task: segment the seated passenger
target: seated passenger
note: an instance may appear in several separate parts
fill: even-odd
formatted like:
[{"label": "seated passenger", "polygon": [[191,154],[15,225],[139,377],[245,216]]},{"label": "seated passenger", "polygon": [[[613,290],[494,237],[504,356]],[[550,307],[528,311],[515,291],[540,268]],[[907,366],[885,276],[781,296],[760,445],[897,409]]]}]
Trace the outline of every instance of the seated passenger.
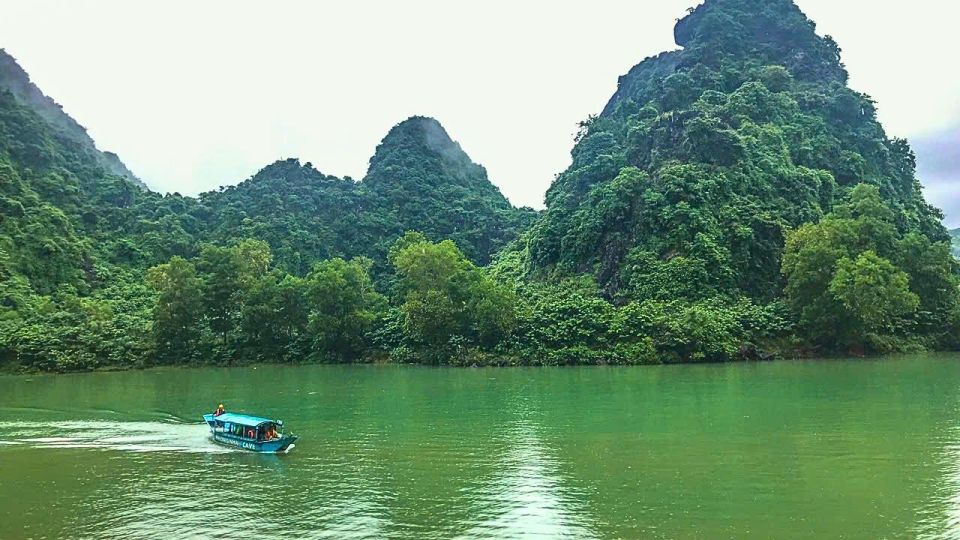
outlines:
[{"label": "seated passenger", "polygon": [[225,411],[223,403],[219,404],[214,412],[214,416],[218,416],[223,415]]}]

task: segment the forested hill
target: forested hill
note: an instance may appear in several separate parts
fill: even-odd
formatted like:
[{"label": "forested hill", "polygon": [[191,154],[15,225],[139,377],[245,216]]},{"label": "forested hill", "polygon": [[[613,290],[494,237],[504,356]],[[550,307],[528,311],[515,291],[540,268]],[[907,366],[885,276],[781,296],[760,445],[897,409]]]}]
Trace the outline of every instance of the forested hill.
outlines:
[{"label": "forested hill", "polygon": [[393,127],[378,147],[363,180],[329,176],[295,159],[274,162],[243,183],[194,198],[142,190],[109,166],[82,129],[34,87],[8,56],[3,75],[21,86],[0,88],[0,368],[67,370],[154,364],[381,360],[453,364],[625,364],[755,359],[777,354],[839,355],[960,348],[960,274],[940,212],[924,202],[908,142],[886,137],[871,99],[848,88],[839,50],[790,0],[707,0],[676,24],[677,50],[646,59],[627,73],[600,115],[584,122],[572,152],[572,164],[549,188],[544,213],[514,208],[435,120],[415,116]]},{"label": "forested hill", "polygon": [[[474,261],[485,262],[536,217],[532,209],[514,209],[433,119],[413,118],[392,129],[371,162],[369,183],[331,177],[295,160],[278,161],[239,185],[192,198],[175,193],[163,195],[142,188],[97,149],[83,128],[36,88],[10,57],[4,57],[4,87],[0,88],[0,368],[10,365],[29,369],[64,370],[196,361],[230,362],[242,359],[281,360],[306,358],[348,360],[366,359],[368,333],[375,319],[392,315],[380,310],[350,313],[349,299],[385,306],[373,288],[373,277],[383,291],[396,281],[387,254],[409,226],[423,231],[420,243],[450,239],[463,244]],[[487,286],[472,262],[455,248],[457,267],[471,275],[473,286]],[[319,335],[342,324],[362,335],[327,339]],[[308,291],[339,315],[314,314]]]},{"label": "forested hill", "polygon": [[[551,186],[546,197],[547,211],[529,234],[527,246],[530,275],[537,280],[555,281],[584,274],[595,277],[607,298],[617,303],[682,300],[691,304],[746,301],[775,308],[787,307],[813,346],[824,348],[863,345],[864,339],[880,347],[890,346],[892,334],[940,333],[956,315],[956,268],[949,258],[947,230],[941,225],[942,213],[926,203],[915,175],[915,158],[906,141],[888,138],[877,120],[873,100],[848,88],[839,48],[832,38],[818,36],[814,25],[791,0],[707,0],[675,25],[675,38],[681,49],[646,59],[619,80],[618,90],[599,116],[585,122],[572,153],[573,163]],[[859,313],[872,301],[853,298],[853,286],[870,275],[888,284],[891,290],[871,292],[888,301],[878,314]]]},{"label": "forested hill", "polygon": [[[113,153],[99,151],[84,128],[37,88],[14,59],[0,49],[0,155],[11,168],[0,194],[17,208],[43,208],[6,223],[8,234],[0,242],[23,238],[33,229],[35,242],[13,242],[6,255],[20,268],[34,267],[24,273],[36,290],[49,291],[65,284],[87,289],[100,262],[141,270],[175,256],[195,256],[206,242],[225,245],[250,237],[265,240],[273,248],[275,265],[300,276],[306,274],[315,262],[332,257],[370,256],[382,270],[390,244],[407,230],[416,229],[437,240],[451,238],[461,245],[472,260],[484,264],[536,217],[532,209],[514,209],[487,177],[484,168],[472,162],[436,120],[416,116],[395,126],[378,147],[364,183],[325,175],[295,160],[277,161],[238,185],[190,198],[175,194],[162,195],[146,190],[129,190],[120,179],[142,186]],[[60,225],[39,225],[37,212],[62,214]],[[28,246],[56,245],[45,258]],[[88,267],[86,280],[78,278],[83,266]]]},{"label": "forested hill", "polygon": [[956,229],[951,231],[952,243],[953,248],[953,252],[956,257],[960,258],[960,229]]},{"label": "forested hill", "polygon": [[246,238],[257,238],[267,241],[272,247],[275,261],[279,266],[299,275],[304,275],[315,261],[337,256],[371,255],[369,233],[363,219],[366,207],[359,184],[350,179],[342,179],[320,173],[310,163],[302,164],[295,158],[272,163],[240,184],[200,195],[199,200],[208,213],[206,238],[224,246]]},{"label": "forested hill", "polygon": [[422,117],[413,117],[393,127],[377,148],[363,182],[387,227],[384,237],[396,237],[408,230],[418,230],[433,238],[451,238],[473,260],[486,264],[493,253],[513,239],[534,220],[534,212],[529,209],[515,209],[490,181],[484,168],[472,162],[469,157],[436,120]]},{"label": "forested hill", "polygon": [[[316,262],[331,257],[369,256],[383,267],[389,245],[406,231],[415,229],[434,239],[453,239],[472,260],[485,265],[494,253],[524,230],[536,217],[532,209],[515,209],[489,180],[483,167],[474,163],[434,118],[412,117],[391,129],[370,160],[369,172],[361,183],[326,175],[295,160],[277,161],[237,186],[202,194],[196,199],[172,195],[165,197],[147,191],[121,195],[122,201],[103,201],[115,176],[143,186],[114,153],[100,152],[84,128],[37,88],[13,58],[0,49],[0,99],[8,100],[0,126],[6,130],[4,149],[12,166],[25,172],[59,171],[47,181],[23,179],[42,201],[70,215],[102,215],[96,224],[72,222],[71,226],[100,236],[104,254],[118,264],[140,266],[161,262],[174,255],[193,256],[204,242],[227,244],[246,238],[264,239],[273,248],[276,265],[301,276]],[[56,285],[41,283],[36,284],[46,291]],[[102,202],[111,202],[109,210],[99,207]]]},{"label": "forested hill", "polygon": [[367,174],[361,182],[324,175],[311,166],[292,159],[273,163],[237,186],[201,195],[200,202],[210,210],[210,238],[223,245],[244,238],[259,238],[268,242],[280,267],[298,274],[305,274],[314,262],[331,257],[367,256],[384,265],[389,246],[407,230],[418,230],[433,240],[453,239],[473,261],[486,265],[492,255],[513,239],[534,220],[533,210],[514,208],[487,177],[485,169],[473,162],[437,121],[431,118],[413,117],[394,126],[376,149]]},{"label": "forested hill", "polygon": [[[296,160],[278,161],[239,185],[193,198],[144,190],[106,169],[91,150],[8,91],[0,91],[0,367],[49,370],[89,369],[100,366],[137,366],[157,363],[318,360],[355,361],[386,353],[384,346],[372,347],[373,332],[388,329],[384,343],[403,343],[400,320],[373,288],[373,276],[385,292],[397,280],[388,253],[410,225],[426,232],[403,238],[411,254],[438,247],[454,257],[443,262],[460,289],[490,290],[491,282],[451,243],[431,244],[451,237],[469,246],[477,260],[486,260],[536,216],[531,210],[513,209],[454,142],[436,136],[444,132],[435,121],[419,118],[400,124],[383,142],[370,170],[380,175],[371,184],[328,176]],[[484,299],[491,317],[512,317],[512,306]],[[451,319],[446,322],[463,329],[476,323]],[[417,210],[417,202],[433,209],[429,219]]]},{"label": "forested hill", "polygon": [[98,150],[94,142],[83,127],[71,117],[63,111],[62,107],[40,90],[30,79],[28,75],[10,54],[0,48],[0,91],[5,90],[11,93],[18,103],[32,110],[49,123],[58,134],[68,139],[77,145],[77,149],[93,156],[97,163],[110,173],[127,179],[142,187],[146,187],[126,166],[115,153]]}]

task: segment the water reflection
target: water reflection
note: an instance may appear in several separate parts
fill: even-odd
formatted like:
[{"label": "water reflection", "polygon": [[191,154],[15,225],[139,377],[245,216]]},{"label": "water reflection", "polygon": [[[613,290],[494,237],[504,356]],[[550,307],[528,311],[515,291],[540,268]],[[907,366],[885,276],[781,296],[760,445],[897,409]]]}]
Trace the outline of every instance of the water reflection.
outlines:
[{"label": "water reflection", "polygon": [[585,517],[586,510],[561,476],[557,459],[538,433],[536,424],[526,417],[513,422],[504,431],[505,453],[499,461],[499,471],[472,495],[477,505],[473,514],[480,517],[461,538],[504,538],[527,537],[558,538],[596,538]]},{"label": "water reflection", "polygon": [[945,437],[943,455],[944,480],[943,485],[938,491],[942,491],[940,500],[934,500],[931,508],[920,512],[922,518],[918,524],[918,538],[960,540],[960,425],[948,430]]},{"label": "water reflection", "polygon": [[948,479],[948,482],[952,490],[952,494],[947,502],[947,513],[945,537],[952,539],[960,539],[960,443],[956,442],[948,447],[948,454],[953,467]]},{"label": "water reflection", "polygon": [[298,496],[308,511],[303,514],[300,528],[305,529],[302,534],[309,538],[384,538],[390,525],[389,510],[384,502],[387,497],[383,493],[382,483],[384,476],[383,465],[370,458],[377,454],[377,445],[370,436],[364,435],[353,439],[354,448],[345,455],[335,457],[330,460],[320,457],[311,459],[309,464],[302,464],[315,474],[323,475],[325,471],[337,470],[338,474],[334,477],[329,475],[314,486]]}]

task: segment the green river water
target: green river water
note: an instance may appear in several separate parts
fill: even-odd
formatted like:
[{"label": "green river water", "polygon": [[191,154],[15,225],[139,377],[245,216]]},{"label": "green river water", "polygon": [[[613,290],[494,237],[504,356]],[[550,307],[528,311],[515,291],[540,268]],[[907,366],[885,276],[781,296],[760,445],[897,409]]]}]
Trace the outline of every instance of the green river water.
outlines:
[{"label": "green river water", "polygon": [[[874,360],[619,368],[448,369],[387,366],[290,366],[219,369],[165,369],[116,373],[0,377],[0,538],[516,538],[960,538],[960,356],[916,356]],[[300,439],[289,455],[259,455],[214,445],[199,417],[220,401],[235,410],[281,418]]]}]

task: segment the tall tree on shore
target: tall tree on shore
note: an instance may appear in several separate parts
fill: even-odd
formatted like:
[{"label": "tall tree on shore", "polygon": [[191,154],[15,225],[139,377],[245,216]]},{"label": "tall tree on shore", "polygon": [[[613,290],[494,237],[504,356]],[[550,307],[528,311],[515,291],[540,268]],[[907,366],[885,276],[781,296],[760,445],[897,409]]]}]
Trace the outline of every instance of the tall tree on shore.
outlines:
[{"label": "tall tree on shore", "polygon": [[156,352],[158,359],[165,363],[175,363],[194,358],[199,351],[200,340],[202,336],[203,296],[203,282],[198,276],[195,266],[191,262],[179,257],[174,257],[167,263],[151,268],[147,274],[147,281],[160,294],[153,312],[154,323],[153,331],[156,342]]}]

